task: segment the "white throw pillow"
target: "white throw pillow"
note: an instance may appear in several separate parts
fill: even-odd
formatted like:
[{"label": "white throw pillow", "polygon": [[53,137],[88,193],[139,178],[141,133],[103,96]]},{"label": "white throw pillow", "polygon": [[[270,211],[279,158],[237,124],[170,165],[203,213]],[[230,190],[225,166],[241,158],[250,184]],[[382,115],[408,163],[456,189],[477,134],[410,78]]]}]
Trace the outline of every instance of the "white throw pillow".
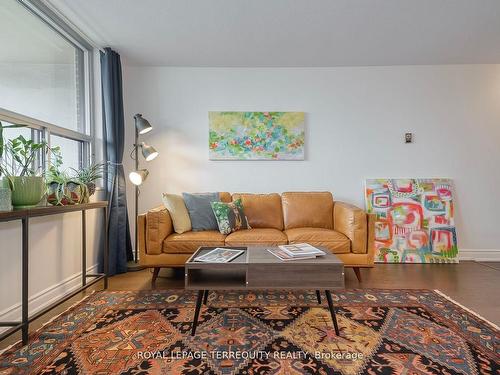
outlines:
[{"label": "white throw pillow", "polygon": [[164,193],[163,196],[163,202],[165,206],[169,212],[172,220],[174,231],[179,234],[186,232],[191,231],[191,222],[190,217],[182,196],[174,194]]}]

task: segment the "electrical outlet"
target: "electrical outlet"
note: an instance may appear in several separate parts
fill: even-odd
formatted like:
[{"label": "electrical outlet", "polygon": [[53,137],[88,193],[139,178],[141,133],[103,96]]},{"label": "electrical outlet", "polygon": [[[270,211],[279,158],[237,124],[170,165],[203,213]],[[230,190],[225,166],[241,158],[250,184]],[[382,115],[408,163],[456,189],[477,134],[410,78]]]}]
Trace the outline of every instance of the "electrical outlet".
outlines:
[{"label": "electrical outlet", "polygon": [[413,134],[411,133],[405,133],[405,143],[412,143],[413,141]]}]

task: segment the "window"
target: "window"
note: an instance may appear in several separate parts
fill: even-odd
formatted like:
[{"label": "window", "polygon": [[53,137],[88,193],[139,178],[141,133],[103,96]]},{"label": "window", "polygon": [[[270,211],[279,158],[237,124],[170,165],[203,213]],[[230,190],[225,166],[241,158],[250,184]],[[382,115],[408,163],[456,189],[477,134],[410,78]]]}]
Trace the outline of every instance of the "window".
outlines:
[{"label": "window", "polygon": [[[2,26],[0,38],[0,113],[2,123],[20,123],[29,126],[25,128],[7,129],[4,136],[9,139],[21,134],[26,138],[37,140],[45,139],[51,146],[59,146],[63,157],[63,168],[82,168],[90,163],[93,141],[90,101],[92,87],[90,78],[92,62],[92,47],[65,25],[41,3],[37,2],[10,0],[1,0],[0,5],[0,19]],[[45,160],[41,160],[42,167],[46,169]]]},{"label": "window", "polygon": [[83,167],[82,162],[84,159],[85,148],[86,146],[85,142],[77,141],[55,135],[51,136],[51,140],[50,147],[59,147],[63,156],[63,161],[62,170],[71,168],[75,169],[79,169]]}]

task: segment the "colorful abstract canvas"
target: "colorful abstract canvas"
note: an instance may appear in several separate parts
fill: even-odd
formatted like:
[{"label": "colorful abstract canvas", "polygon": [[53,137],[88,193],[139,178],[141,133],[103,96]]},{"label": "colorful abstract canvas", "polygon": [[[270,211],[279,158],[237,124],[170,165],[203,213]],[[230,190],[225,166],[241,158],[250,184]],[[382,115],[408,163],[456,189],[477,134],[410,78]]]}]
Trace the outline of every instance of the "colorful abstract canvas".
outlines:
[{"label": "colorful abstract canvas", "polygon": [[209,112],[209,155],[211,160],[304,160],[305,122],[305,116],[303,112]]},{"label": "colorful abstract canvas", "polygon": [[375,261],[386,263],[458,263],[458,250],[456,232],[454,221],[454,204],[452,192],[451,180],[447,179],[367,179],[365,193],[367,211],[376,214],[375,231]]}]

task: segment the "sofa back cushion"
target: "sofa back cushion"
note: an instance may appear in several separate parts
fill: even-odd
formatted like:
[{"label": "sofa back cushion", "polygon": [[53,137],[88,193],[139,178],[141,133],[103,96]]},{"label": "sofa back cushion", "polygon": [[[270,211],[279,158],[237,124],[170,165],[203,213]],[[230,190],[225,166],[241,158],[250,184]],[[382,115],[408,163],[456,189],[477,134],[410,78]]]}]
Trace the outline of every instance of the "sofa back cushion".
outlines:
[{"label": "sofa back cushion", "polygon": [[228,192],[219,192],[219,197],[221,202],[228,203],[232,202],[232,198],[230,193]]},{"label": "sofa back cushion", "polygon": [[307,227],[333,229],[333,198],[331,192],[286,192],[282,194],[282,200],[284,223],[285,229]]},{"label": "sofa back cushion", "polygon": [[190,217],[192,229],[194,231],[219,230],[217,221],[212,209],[211,202],[220,202],[220,197],[219,193],[182,193],[183,198]]},{"label": "sofa back cushion", "polygon": [[242,200],[244,210],[251,228],[272,228],[280,230],[283,230],[283,213],[280,195],[275,193],[266,194],[236,193],[232,195],[234,200],[238,199]]}]

